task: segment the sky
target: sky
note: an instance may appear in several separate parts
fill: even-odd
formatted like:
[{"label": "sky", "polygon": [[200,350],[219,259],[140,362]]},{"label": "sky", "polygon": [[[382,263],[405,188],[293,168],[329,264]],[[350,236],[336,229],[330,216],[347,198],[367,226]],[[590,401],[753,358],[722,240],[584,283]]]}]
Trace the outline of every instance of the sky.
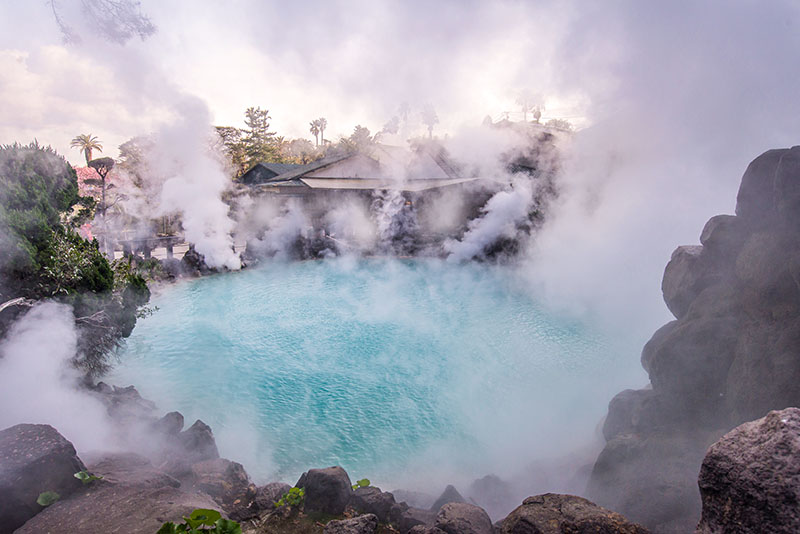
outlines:
[{"label": "sky", "polygon": [[580,129],[564,156],[563,194],[536,247],[531,279],[555,300],[582,308],[595,307],[624,316],[642,316],[642,306],[663,312],[658,281],[674,247],[696,243],[705,220],[718,213],[733,213],[739,180],[748,162],[767,149],[799,144],[800,125],[800,3],[790,0],[729,0],[646,2],[636,0],[580,1],[330,1],[322,2],[142,0],[141,8],[158,30],[145,40],[133,38],[123,44],[103,40],[81,11],[81,5],[106,0],[58,0],[60,13],[82,38],[81,44],[65,44],[47,0],[1,0],[0,15],[0,141],[50,144],[76,164],[83,158],[68,142],[80,132],[99,136],[106,156],[117,156],[116,146],[134,136],[162,130],[180,118],[186,124],[243,126],[243,110],[252,105],[271,110],[273,130],[287,137],[310,137],[309,121],[322,116],[328,120],[327,138],[335,140],[360,124],[376,132],[408,101],[414,118],[425,105],[434,106],[440,120],[433,133],[458,143],[488,115],[495,119],[517,110],[516,98],[524,92],[539,95],[545,107],[543,119],[567,118]]}]

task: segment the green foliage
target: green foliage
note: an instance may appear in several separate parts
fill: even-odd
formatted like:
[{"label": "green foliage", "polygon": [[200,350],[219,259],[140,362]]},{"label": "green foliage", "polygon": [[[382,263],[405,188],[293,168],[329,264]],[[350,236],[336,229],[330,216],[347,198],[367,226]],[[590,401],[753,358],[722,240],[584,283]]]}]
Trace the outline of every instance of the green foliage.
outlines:
[{"label": "green foliage", "polygon": [[368,487],[370,484],[370,480],[365,478],[357,481],[356,482],[356,483],[352,485],[352,489],[355,490],[359,488],[361,488]]},{"label": "green foliage", "polygon": [[222,518],[218,511],[207,509],[195,509],[188,517],[184,517],[184,522],[177,525],[171,522],[167,522],[163,524],[156,534],[176,534],[180,533],[195,534],[205,533],[208,534],[241,534],[241,526],[235,521]]},{"label": "green foliage", "polygon": [[60,495],[56,492],[52,491],[46,491],[41,493],[40,493],[36,501],[40,506],[46,507],[51,505],[56,502],[60,499]]},{"label": "green foliage", "polygon": [[104,478],[101,476],[99,476],[88,473],[85,469],[74,474],[73,476],[79,480],[85,485],[87,485],[96,480],[101,480]]},{"label": "green foliage", "polygon": [[305,492],[304,488],[293,487],[286,493],[282,496],[280,500],[275,503],[275,507],[280,507],[286,505],[293,507],[297,507],[301,506],[304,501],[305,496]]}]

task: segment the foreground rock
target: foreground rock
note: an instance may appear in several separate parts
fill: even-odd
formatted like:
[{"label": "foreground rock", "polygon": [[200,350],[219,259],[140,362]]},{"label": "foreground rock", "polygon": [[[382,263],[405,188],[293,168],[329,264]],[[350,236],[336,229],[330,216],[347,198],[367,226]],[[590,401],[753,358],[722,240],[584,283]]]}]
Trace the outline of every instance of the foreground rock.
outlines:
[{"label": "foreground rock", "polygon": [[182,491],[177,480],[157,470],[144,458],[127,454],[108,456],[88,467],[93,473],[105,477],[92,483],[66,499],[61,500],[50,506],[23,525],[16,533],[21,534],[62,533],[105,534],[112,532],[124,532],[128,534],[154,534],[166,520],[177,522],[197,508],[219,509],[218,505],[208,496]]},{"label": "foreground rock", "polygon": [[676,318],[655,332],[642,351],[641,363],[649,375],[651,387],[622,393],[611,401],[604,431],[607,442],[594,467],[588,489],[589,498],[663,534],[693,531],[700,517],[701,503],[696,479],[707,448],[735,426],[762,417],[770,411],[800,404],[800,274],[800,147],[765,152],[748,166],[738,192],[736,214],[712,217],[701,231],[700,246],[678,247],[665,270],[662,286],[665,302]]},{"label": "foreground rock", "polygon": [[703,505],[701,520],[696,532],[700,534],[743,534],[755,532],[767,532],[778,534],[800,532],[800,408],[789,408],[771,412],[764,418],[741,425],[726,435],[711,447],[703,462],[699,482]]},{"label": "foreground rock", "polygon": [[647,534],[648,530],[639,525],[632,523],[619,514],[598,506],[582,497],[549,493],[528,498],[501,522],[500,533],[506,534]]},{"label": "foreground rock", "polygon": [[333,515],[341,515],[350,500],[353,492],[349,476],[343,468],[335,466],[322,469],[312,469],[302,475],[295,486],[305,489],[305,501],[304,508],[307,513],[319,513]]},{"label": "foreground rock", "polygon": [[396,503],[393,494],[388,492],[383,492],[377,487],[370,486],[368,487],[359,487],[353,493],[349,505],[355,510],[360,513],[367,514],[374,514],[380,522],[385,523],[390,522],[390,513],[393,507]]},{"label": "foreground rock", "polygon": [[64,498],[82,488],[81,482],[75,478],[74,474],[85,469],[72,444],[52,427],[48,425],[21,424],[0,431],[0,533],[4,534],[12,532],[44,508],[36,503],[39,494],[48,491],[54,491]]},{"label": "foreground rock", "polygon": [[445,504],[440,508],[435,521],[435,527],[448,534],[493,534],[493,529],[491,521],[487,513],[481,508],[471,504],[454,502]]},{"label": "foreground rock", "polygon": [[208,494],[227,511],[235,509],[248,507],[256,496],[257,490],[242,465],[223,458],[218,458],[193,464],[191,468],[194,487]]},{"label": "foreground rock", "polygon": [[324,528],[324,534],[374,534],[378,526],[378,518],[373,514],[367,514],[344,520],[334,520],[329,522]]}]

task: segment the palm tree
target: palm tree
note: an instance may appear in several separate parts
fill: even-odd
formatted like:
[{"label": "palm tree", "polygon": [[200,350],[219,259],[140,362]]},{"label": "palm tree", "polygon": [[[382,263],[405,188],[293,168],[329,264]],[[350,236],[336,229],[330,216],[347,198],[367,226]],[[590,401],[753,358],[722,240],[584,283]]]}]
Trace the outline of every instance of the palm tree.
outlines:
[{"label": "palm tree", "polygon": [[102,152],[102,146],[97,137],[90,134],[80,134],[71,140],[71,147],[79,148],[84,153],[87,164],[87,166],[92,159],[92,151],[95,150]]},{"label": "palm tree", "polygon": [[424,124],[428,127],[429,139],[432,139],[432,134],[433,128],[435,124],[439,123],[438,117],[433,107],[429,105],[423,109],[421,113],[423,125]]},{"label": "palm tree", "polygon": [[319,124],[319,120],[315,120],[311,122],[310,123],[310,133],[312,133],[315,137],[315,144],[318,148],[319,144],[319,136],[318,138],[320,131]]},{"label": "palm tree", "polygon": [[324,118],[318,118],[317,121],[320,133],[320,141],[323,146],[324,146],[324,131],[327,126],[327,120]]}]

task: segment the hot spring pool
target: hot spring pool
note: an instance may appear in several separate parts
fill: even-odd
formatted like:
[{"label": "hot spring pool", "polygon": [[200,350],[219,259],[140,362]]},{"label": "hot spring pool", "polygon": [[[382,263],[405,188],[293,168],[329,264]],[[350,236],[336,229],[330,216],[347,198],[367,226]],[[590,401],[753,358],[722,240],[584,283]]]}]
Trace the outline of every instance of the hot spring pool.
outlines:
[{"label": "hot spring pool", "polygon": [[376,260],[317,261],[267,264],[255,269],[182,282],[160,289],[151,302],[159,311],[139,321],[108,381],[119,385],[134,384],[163,411],[180,410],[189,424],[199,417],[212,426],[222,455],[242,462],[257,480],[280,479],[293,483],[304,469],[340,464],[355,478],[366,477],[392,486],[419,477],[474,478],[490,473],[509,476],[532,460],[555,456],[592,440],[611,397],[623,387],[638,386],[646,380],[635,358],[635,342],[616,338],[540,306],[510,269],[435,261]]}]

